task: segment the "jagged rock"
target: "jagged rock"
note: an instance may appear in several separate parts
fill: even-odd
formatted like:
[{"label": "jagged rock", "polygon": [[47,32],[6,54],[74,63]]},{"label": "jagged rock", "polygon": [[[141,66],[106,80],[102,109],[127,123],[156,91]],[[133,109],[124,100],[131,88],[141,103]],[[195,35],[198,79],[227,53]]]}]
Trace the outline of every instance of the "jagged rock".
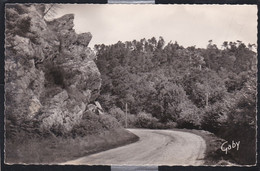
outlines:
[{"label": "jagged rock", "polygon": [[89,104],[87,107],[88,112],[91,112],[99,115],[103,115],[104,113],[103,109],[98,101],[95,101],[94,104]]},{"label": "jagged rock", "polygon": [[97,106],[93,104],[90,104],[86,107],[88,107],[88,110],[94,113],[96,113],[97,109]]},{"label": "jagged rock", "polygon": [[82,116],[88,105],[98,97],[101,85],[101,75],[94,61],[96,57],[94,52],[88,47],[87,47],[92,37],[90,33],[77,34],[74,30],[74,14],[69,14],[48,22],[43,19],[43,4],[31,5],[12,4],[7,6],[6,11],[6,61],[5,65],[6,75],[6,116],[8,123],[19,127],[19,123],[23,123],[26,120],[37,120],[41,129],[46,130],[59,129],[63,132],[69,132],[74,126],[80,122]]},{"label": "jagged rock", "polygon": [[73,30],[74,24],[74,14],[67,14],[57,19],[55,19],[51,21],[48,22],[49,27],[56,32],[62,36],[68,33]]},{"label": "jagged rock", "polygon": [[35,97],[31,99],[29,107],[29,111],[28,118],[30,119],[34,117],[36,113],[37,114],[38,113],[42,106],[38,98],[36,97]]},{"label": "jagged rock", "polygon": [[91,33],[87,32],[89,33],[83,33],[78,35],[78,39],[77,40],[78,44],[80,44],[87,47],[89,43],[92,38],[92,37]]},{"label": "jagged rock", "polygon": [[30,120],[34,117],[36,113],[38,113],[42,105],[39,100],[40,96],[44,89],[43,87],[44,83],[44,72],[40,71],[35,68],[33,59],[28,61],[20,59],[17,63],[9,58],[6,63],[6,84],[5,88],[6,106],[6,118],[11,120],[11,124],[16,124],[17,126],[21,124],[26,120]]},{"label": "jagged rock", "polygon": [[27,38],[16,35],[13,40],[12,46],[13,44],[13,50],[16,51],[17,54],[21,54],[27,56],[28,60],[33,57],[34,53],[34,48],[33,50],[32,44],[29,38]]}]

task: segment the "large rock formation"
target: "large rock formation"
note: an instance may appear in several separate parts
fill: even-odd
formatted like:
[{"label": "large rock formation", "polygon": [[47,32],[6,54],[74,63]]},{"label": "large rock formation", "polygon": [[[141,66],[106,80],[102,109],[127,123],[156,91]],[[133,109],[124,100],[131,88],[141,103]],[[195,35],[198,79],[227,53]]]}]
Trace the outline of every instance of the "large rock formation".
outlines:
[{"label": "large rock formation", "polygon": [[[59,129],[65,132],[69,132],[73,126],[79,123],[85,110],[87,110],[89,104],[95,101],[99,94],[101,83],[100,73],[94,61],[96,57],[93,51],[87,47],[93,35],[89,33],[76,34],[73,28],[74,14],[69,14],[57,19],[48,22],[43,19],[43,5],[22,5],[17,4],[13,5],[8,5],[6,9],[6,61],[5,65],[6,77],[5,89],[6,97],[6,116],[7,136],[18,131],[17,128],[30,127],[29,123],[37,123],[39,129],[46,130]],[[31,127],[35,128],[35,125]]]}]

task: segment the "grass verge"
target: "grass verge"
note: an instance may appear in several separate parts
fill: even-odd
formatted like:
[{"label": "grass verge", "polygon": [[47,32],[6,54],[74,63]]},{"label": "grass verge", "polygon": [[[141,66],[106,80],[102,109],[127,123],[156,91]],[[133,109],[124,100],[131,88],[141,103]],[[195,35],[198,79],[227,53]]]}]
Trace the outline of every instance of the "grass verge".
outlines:
[{"label": "grass verge", "polygon": [[28,164],[44,164],[42,163],[55,164],[60,163],[79,158],[80,157],[102,151],[121,146],[135,142],[139,140],[139,137],[126,130],[122,129],[113,129],[115,130],[105,131],[96,135],[92,135],[83,137],[71,138],[56,137],[52,137],[47,139],[32,139],[24,140],[21,142],[17,141],[13,142],[7,139],[6,142],[6,146],[5,150],[6,154],[5,163]]}]

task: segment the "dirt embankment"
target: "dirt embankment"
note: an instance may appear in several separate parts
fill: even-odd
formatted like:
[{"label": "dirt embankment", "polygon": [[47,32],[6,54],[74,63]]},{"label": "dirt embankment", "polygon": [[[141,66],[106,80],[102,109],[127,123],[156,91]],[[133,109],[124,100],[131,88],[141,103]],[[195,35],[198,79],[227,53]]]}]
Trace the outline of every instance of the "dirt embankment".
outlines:
[{"label": "dirt embankment", "polygon": [[[97,135],[92,135],[84,137],[70,138],[54,137],[51,139],[32,139],[29,141],[19,144],[16,142],[12,142],[8,141],[6,142],[9,148],[6,149],[6,159],[9,159],[4,162],[11,163],[19,163],[34,164],[41,163],[39,164],[49,163],[47,164],[55,163],[55,164],[78,158],[87,155],[102,151],[121,146],[126,145],[138,141],[138,137],[132,133],[123,129],[113,129],[115,130],[105,131]],[[19,149],[15,151],[11,149],[17,149],[18,145]],[[15,146],[16,148],[10,148]]]}]

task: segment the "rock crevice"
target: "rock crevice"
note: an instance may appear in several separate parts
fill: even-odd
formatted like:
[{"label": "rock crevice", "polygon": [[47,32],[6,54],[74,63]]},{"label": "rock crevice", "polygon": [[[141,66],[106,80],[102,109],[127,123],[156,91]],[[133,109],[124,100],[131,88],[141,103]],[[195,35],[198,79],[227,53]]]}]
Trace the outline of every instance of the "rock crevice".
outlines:
[{"label": "rock crevice", "polygon": [[35,121],[39,124],[39,128],[45,130],[50,130],[57,127],[65,132],[69,132],[75,125],[79,123],[85,110],[87,109],[89,104],[95,101],[99,94],[101,83],[101,78],[100,73],[94,61],[96,57],[94,52],[88,46],[92,37],[91,33],[87,33],[77,34],[74,29],[74,14],[65,15],[57,19],[50,21],[44,20],[42,16],[41,5],[24,5],[14,4],[6,6],[6,14],[5,67],[5,78],[6,116],[7,128],[19,127],[28,121]]}]

